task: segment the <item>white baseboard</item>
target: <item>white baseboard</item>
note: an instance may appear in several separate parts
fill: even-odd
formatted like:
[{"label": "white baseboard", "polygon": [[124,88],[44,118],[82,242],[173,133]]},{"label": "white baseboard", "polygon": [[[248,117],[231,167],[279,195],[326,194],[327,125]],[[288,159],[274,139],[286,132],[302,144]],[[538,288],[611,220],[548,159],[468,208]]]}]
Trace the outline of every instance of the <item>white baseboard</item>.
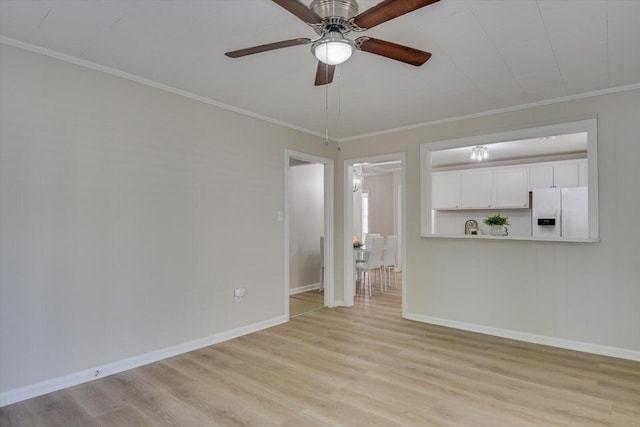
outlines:
[{"label": "white baseboard", "polygon": [[289,291],[289,295],[293,295],[296,294],[313,290],[316,290],[320,288],[320,283],[316,283],[314,284],[313,284],[301,286],[294,288],[290,288]]},{"label": "white baseboard", "polygon": [[285,316],[279,316],[270,319],[180,344],[124,359],[70,374],[0,393],[0,407],[66,388],[148,364],[225,341],[284,323],[290,320]]},{"label": "white baseboard", "polygon": [[601,355],[631,360],[640,361],[640,351],[570,340],[554,337],[523,332],[457,321],[435,317],[411,313],[404,313],[403,317],[410,320],[469,331],[527,342]]}]

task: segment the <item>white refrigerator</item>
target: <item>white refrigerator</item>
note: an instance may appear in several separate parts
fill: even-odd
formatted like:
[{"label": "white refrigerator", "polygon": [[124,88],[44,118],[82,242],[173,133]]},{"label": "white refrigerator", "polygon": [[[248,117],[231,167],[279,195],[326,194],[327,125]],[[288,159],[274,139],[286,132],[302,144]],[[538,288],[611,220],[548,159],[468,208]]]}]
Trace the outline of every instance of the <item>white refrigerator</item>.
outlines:
[{"label": "white refrigerator", "polygon": [[544,237],[589,238],[588,217],[588,187],[571,187],[569,188],[547,188],[533,189],[532,208],[532,235]]}]

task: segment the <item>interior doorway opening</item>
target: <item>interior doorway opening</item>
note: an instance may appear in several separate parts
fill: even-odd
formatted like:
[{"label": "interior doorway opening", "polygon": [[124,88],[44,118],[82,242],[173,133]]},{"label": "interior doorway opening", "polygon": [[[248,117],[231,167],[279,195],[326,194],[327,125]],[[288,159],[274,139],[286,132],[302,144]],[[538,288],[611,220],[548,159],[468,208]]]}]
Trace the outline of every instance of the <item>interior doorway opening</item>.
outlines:
[{"label": "interior doorway opening", "polygon": [[285,304],[287,317],[291,318],[306,312],[328,307],[334,306],[333,269],[333,160],[287,149],[285,159],[285,290]]},{"label": "interior doorway opening", "polygon": [[[368,234],[379,234],[386,242],[391,235],[398,239],[395,260],[396,271],[404,273],[406,269],[405,260],[405,209],[406,201],[405,190],[406,184],[405,153],[394,153],[379,156],[346,160],[344,165],[344,301],[346,306],[353,305],[356,292],[356,282],[355,257],[359,255],[354,247],[354,242],[365,243]],[[398,274],[402,292],[402,311],[405,315],[405,292],[406,274]]]}]

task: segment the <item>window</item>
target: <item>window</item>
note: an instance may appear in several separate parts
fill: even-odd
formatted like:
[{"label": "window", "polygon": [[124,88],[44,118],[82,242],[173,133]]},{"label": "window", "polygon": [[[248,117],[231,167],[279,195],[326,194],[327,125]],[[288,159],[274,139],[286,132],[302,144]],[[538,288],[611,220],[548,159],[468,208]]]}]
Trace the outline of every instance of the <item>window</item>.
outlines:
[{"label": "window", "polygon": [[362,242],[366,241],[366,235],[368,234],[369,228],[368,218],[369,214],[369,192],[363,192],[362,195]]}]

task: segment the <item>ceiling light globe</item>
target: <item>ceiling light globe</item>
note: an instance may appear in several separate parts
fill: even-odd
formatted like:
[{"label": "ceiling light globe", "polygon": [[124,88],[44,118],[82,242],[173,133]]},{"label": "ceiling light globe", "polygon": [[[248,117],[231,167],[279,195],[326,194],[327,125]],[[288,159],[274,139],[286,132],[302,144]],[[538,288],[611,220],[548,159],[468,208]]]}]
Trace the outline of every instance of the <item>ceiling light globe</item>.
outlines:
[{"label": "ceiling light globe", "polygon": [[324,41],[313,46],[313,52],[317,59],[322,62],[329,65],[337,65],[342,63],[349,59],[353,52],[353,46],[345,41]]}]

